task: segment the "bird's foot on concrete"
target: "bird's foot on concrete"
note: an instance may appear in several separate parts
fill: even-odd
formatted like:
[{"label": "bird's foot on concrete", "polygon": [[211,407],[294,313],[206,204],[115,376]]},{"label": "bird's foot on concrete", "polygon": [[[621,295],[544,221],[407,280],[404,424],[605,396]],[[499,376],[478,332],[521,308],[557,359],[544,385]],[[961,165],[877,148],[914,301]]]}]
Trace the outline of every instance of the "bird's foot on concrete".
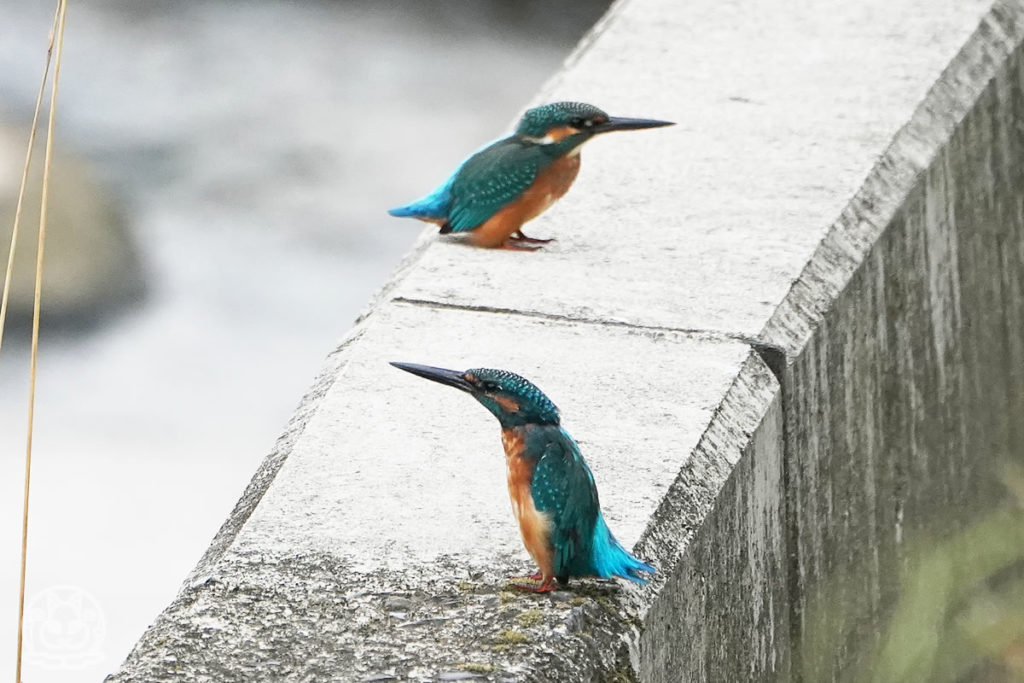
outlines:
[{"label": "bird's foot on concrete", "polygon": [[537,593],[545,593],[554,591],[554,587],[550,581],[543,582],[533,583],[530,584],[514,582],[510,584],[514,588],[528,592]]},{"label": "bird's foot on concrete", "polygon": [[516,244],[509,242],[504,242],[499,248],[507,250],[518,251],[525,251],[530,252],[538,250],[540,247],[540,245],[532,246],[528,246],[524,244]]},{"label": "bird's foot on concrete", "polygon": [[513,587],[525,591],[537,593],[549,592],[554,590],[551,578],[545,581],[542,573],[539,571],[528,577],[521,577],[517,576],[509,577],[509,584]]},{"label": "bird's foot on concrete", "polygon": [[517,242],[536,244],[545,244],[555,240],[552,238],[545,239],[528,237],[521,230],[513,233],[509,238],[511,240]]}]

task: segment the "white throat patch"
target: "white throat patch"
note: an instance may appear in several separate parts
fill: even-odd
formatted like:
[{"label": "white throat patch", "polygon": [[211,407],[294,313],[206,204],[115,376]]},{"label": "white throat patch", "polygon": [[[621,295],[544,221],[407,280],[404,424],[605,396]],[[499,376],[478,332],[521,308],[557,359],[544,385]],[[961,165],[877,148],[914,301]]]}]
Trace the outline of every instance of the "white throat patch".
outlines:
[{"label": "white throat patch", "polygon": [[545,145],[551,144],[557,141],[549,134],[542,137],[537,137],[523,136],[523,139],[526,141],[534,144]]}]

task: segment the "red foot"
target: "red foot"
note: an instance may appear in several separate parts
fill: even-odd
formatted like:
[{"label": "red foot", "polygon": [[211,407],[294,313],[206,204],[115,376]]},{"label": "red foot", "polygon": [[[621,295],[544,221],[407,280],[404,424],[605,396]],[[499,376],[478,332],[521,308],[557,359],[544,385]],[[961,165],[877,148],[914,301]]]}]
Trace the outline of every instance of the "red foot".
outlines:
[{"label": "red foot", "polygon": [[512,583],[511,585],[516,588],[527,592],[538,593],[544,593],[553,591],[554,587],[550,580],[536,585],[538,584],[530,584]]},{"label": "red foot", "polygon": [[541,247],[537,246],[528,246],[521,244],[512,244],[508,242],[504,242],[499,248],[507,250],[518,251],[525,251],[530,252],[538,250]]},{"label": "red foot", "polygon": [[551,242],[554,238],[545,239],[528,237],[521,230],[513,233],[509,238],[511,241],[539,244],[545,244]]},{"label": "red foot", "polygon": [[535,583],[524,583],[520,582],[524,577],[510,577],[510,583],[515,588],[529,592],[538,593],[550,592],[554,590],[552,577],[545,580],[542,573],[539,571],[524,579]]}]

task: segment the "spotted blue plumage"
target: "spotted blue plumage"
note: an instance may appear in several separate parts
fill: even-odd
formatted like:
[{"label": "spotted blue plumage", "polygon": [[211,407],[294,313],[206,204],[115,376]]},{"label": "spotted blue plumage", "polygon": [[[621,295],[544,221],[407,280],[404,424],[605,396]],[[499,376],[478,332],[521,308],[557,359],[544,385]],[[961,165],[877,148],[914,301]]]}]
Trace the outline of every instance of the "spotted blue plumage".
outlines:
[{"label": "spotted blue plumage", "polygon": [[[485,368],[476,368],[465,371],[465,375],[473,378],[484,390],[476,398],[498,418],[503,427],[509,427],[533,424],[558,425],[560,421],[559,411],[554,403],[537,387],[533,383],[519,375],[509,371]],[[518,411],[510,411],[495,399],[499,396],[508,396],[514,398],[518,405]]]},{"label": "spotted blue plumage", "polygon": [[582,144],[582,140],[568,138],[556,144],[542,145],[524,142],[513,136],[493,143],[464,161],[448,180],[428,195],[410,204],[392,209],[388,213],[398,217],[412,217],[442,222],[442,233],[470,231],[478,227],[525,192],[544,169],[574,146]]},{"label": "spotted blue plumage", "polygon": [[517,126],[516,135],[523,137],[541,138],[551,127],[570,124],[575,119],[593,119],[597,117],[609,118],[607,113],[595,106],[580,102],[557,102],[531,108],[524,113]]},{"label": "spotted blue plumage", "polygon": [[[522,456],[532,461],[534,468],[530,491],[535,507],[550,517],[555,576],[561,577],[578,576],[621,577],[642,584],[647,582],[640,572],[654,573],[654,568],[638,559],[622,547],[610,531],[601,513],[595,480],[574,439],[560,425],[560,416],[557,407],[535,384],[515,373],[503,370],[476,368],[464,372],[482,390],[477,397],[499,420],[503,427],[524,427],[525,441]],[[498,397],[509,397],[517,403],[518,409],[512,412]]]},{"label": "spotted blue plumage", "polygon": [[575,102],[560,102],[532,108],[523,115],[514,134],[487,145],[464,160],[446,181],[428,195],[409,204],[391,209],[389,214],[399,217],[411,217],[439,222],[442,226],[441,233],[472,231],[521,195],[547,166],[591,137],[591,131],[582,131],[553,144],[539,144],[549,128],[568,124],[576,118],[592,116],[607,116],[603,111],[591,105]]},{"label": "spotted blue plumage", "polygon": [[[475,368],[463,372],[407,363],[392,363],[397,367],[413,374],[460,389],[472,395],[496,417],[502,426],[507,457],[518,473],[526,463],[529,480],[529,493],[534,507],[546,518],[541,525],[547,537],[543,563],[543,583],[535,590],[550,590],[553,579],[563,582],[574,576],[621,577],[641,584],[648,582],[643,573],[653,573],[655,568],[632,555],[613,536],[602,515],[595,480],[575,441],[560,425],[560,414],[554,403],[534,384],[516,373],[488,368]],[[551,556],[550,568],[546,556],[549,549]],[[513,501],[520,500],[517,493],[513,493]]]},{"label": "spotted blue plumage", "polygon": [[536,508],[548,514],[551,521],[551,544],[554,550],[554,572],[557,577],[592,576],[607,578],[618,576],[642,584],[648,581],[639,572],[655,572],[654,568],[638,559],[624,549],[609,530],[601,512],[595,481],[574,440],[565,430],[557,426],[530,428],[526,452],[540,452],[534,471],[531,492]]}]

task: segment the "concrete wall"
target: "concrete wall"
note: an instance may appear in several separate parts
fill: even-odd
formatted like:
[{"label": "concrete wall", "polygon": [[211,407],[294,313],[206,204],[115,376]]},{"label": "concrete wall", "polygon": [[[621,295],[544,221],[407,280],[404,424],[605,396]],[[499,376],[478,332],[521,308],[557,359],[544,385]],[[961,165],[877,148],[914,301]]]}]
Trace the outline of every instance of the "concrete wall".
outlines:
[{"label": "concrete wall", "polygon": [[[1020,599],[1024,565],[1018,480],[1024,468],[1024,77],[1024,53],[1018,46],[998,69],[911,188],[879,236],[866,222],[837,229],[814,257],[821,260],[835,244],[874,239],[786,374],[786,465],[791,503],[795,650],[802,655],[793,664],[804,680],[1012,680],[1024,672],[983,637],[977,643],[961,621],[984,593],[997,600]],[[983,58],[1000,58],[1003,50],[970,46],[945,76],[949,84],[971,76]],[[1021,39],[1021,13],[1008,8],[994,13],[983,34]],[[919,113],[944,115],[958,108],[948,92],[935,92]],[[1007,526],[993,538],[985,526],[1000,517]],[[1006,626],[1017,643],[1024,633]],[[788,343],[780,320],[778,340]]]},{"label": "concrete wall", "polygon": [[[1001,2],[994,9],[887,149],[765,328],[762,339],[788,351],[790,365],[780,369],[782,391],[774,399],[672,577],[679,582],[654,600],[642,637],[641,680],[740,680],[752,677],[804,681],[1017,680],[1023,673],[1009,646],[1024,635],[1018,626],[1024,573],[1024,337],[1024,96],[1021,7]],[[986,614],[991,631],[971,627],[970,620],[989,602],[1002,605]]]},{"label": "concrete wall", "polygon": [[[1005,673],[1015,639],[984,635],[1021,584],[1021,513],[1012,491],[1024,497],[1024,346],[1024,219],[1021,54],[1024,2],[877,0],[808,3],[634,0],[617,4],[538,99],[575,98],[596,102],[614,113],[675,119],[677,128],[605,138],[588,146],[578,187],[530,231],[559,240],[535,255],[474,250],[428,233],[331,359],[275,449],[175,601],[145,634],[113,681],[396,680],[961,680]],[[496,423],[469,399],[390,369],[387,360],[510,368],[535,380],[555,400],[594,470],[608,522],[622,541],[659,566],[658,578],[645,587],[587,580],[540,598],[506,590],[505,575],[530,571],[507,508]]]}]

